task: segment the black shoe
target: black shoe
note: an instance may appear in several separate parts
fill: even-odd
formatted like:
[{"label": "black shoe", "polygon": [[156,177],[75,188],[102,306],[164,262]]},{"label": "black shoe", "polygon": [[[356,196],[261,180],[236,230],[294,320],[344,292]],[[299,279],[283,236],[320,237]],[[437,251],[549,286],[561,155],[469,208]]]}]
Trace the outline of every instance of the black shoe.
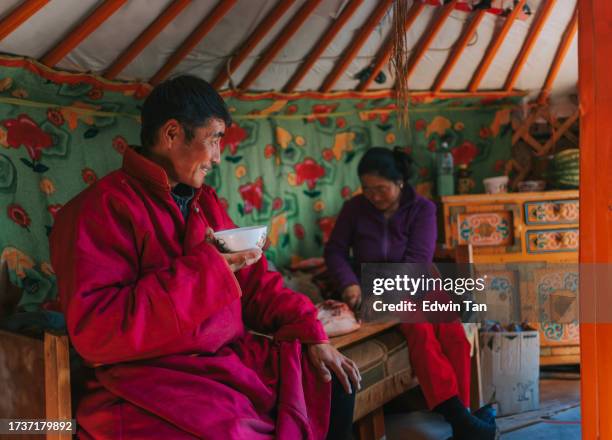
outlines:
[{"label": "black shoe", "polygon": [[472,415],[457,397],[453,397],[434,408],[434,411],[443,415],[446,420],[452,427],[454,440],[494,440],[499,437],[499,432],[494,424],[487,423]]},{"label": "black shoe", "polygon": [[475,411],[473,415],[484,422],[492,425],[496,425],[496,410],[491,404],[487,404]]}]

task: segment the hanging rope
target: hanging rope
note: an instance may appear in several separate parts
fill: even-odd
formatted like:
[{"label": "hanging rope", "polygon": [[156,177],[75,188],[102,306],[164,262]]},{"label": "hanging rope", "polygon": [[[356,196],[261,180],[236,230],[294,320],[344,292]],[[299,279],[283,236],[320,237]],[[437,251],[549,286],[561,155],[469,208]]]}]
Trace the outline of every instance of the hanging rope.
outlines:
[{"label": "hanging rope", "polygon": [[398,112],[398,121],[400,126],[408,127],[409,123],[409,119],[408,108],[410,99],[408,85],[408,79],[406,73],[408,66],[410,53],[407,41],[407,34],[405,30],[405,24],[408,14],[408,0],[395,0],[393,7],[393,41],[392,52],[390,62],[391,71],[395,78],[395,85],[396,101]]}]

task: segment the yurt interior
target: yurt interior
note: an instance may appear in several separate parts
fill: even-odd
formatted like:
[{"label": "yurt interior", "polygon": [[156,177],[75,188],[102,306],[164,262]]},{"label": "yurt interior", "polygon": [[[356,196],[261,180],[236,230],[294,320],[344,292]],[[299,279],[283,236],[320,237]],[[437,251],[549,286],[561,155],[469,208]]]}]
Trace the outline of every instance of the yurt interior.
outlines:
[{"label": "yurt interior", "polygon": [[[612,254],[612,158],[611,3],[604,0],[5,0],[0,3],[0,384],[0,436],[8,438],[226,438],[324,438],[318,423],[340,417],[333,400],[308,400],[327,389],[323,380],[307,386],[314,357],[300,317],[290,315],[293,302],[313,314],[309,326],[326,330],[319,340],[358,373],[350,434],[353,439],[612,439],[611,317],[607,318]],[[210,405],[171,365],[206,365],[233,349],[247,366],[256,357],[240,344],[261,339],[276,361],[257,373],[269,387]],[[189,185],[174,164],[187,159],[171,155],[180,136],[190,148],[210,124],[223,126],[211,167],[201,166],[203,185]],[[177,299],[171,295],[221,297],[235,285],[243,297],[234,299],[241,336],[223,340],[232,325],[208,325],[226,311],[198,312],[215,301]],[[225,117],[210,115],[195,129],[158,103],[187,101],[200,108],[220,96]],[[495,436],[469,437],[444,408],[451,400],[461,406],[463,420],[495,427]],[[216,384],[205,395],[222,386],[243,393],[234,380],[244,372],[225,365],[229,375],[217,380],[214,368],[197,374]],[[298,370],[289,373],[282,334],[295,341]],[[237,431],[225,422],[207,422],[238,406],[254,416],[235,415]],[[252,242],[258,257],[235,263],[246,247],[231,247],[263,230]],[[251,290],[280,295],[262,310]],[[145,167],[150,194],[130,180]],[[286,381],[304,382],[304,394],[287,395]],[[196,237],[189,227],[200,216],[210,229]],[[198,86],[214,97],[197,104]],[[162,119],[152,137],[146,134],[158,116]],[[207,246],[206,258],[189,253]],[[274,406],[262,410],[269,392]],[[411,277],[424,285],[400,283]],[[184,339],[199,339],[197,350]],[[156,367],[155,381],[144,379]],[[191,191],[185,200],[177,187]],[[163,390],[176,388],[166,400]]]}]

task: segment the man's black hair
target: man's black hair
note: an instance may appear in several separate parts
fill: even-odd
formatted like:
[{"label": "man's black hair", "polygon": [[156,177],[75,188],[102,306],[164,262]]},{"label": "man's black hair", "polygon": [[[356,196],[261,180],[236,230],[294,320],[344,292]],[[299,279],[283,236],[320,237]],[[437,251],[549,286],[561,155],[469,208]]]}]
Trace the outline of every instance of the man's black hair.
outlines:
[{"label": "man's black hair", "polygon": [[141,131],[141,145],[145,150],[155,145],[158,130],[168,119],[176,119],[182,126],[185,132],[185,136],[187,143],[193,139],[195,128],[204,126],[210,118],[217,118],[223,120],[228,128],[231,124],[231,117],[223,99],[211,85],[203,79],[190,75],[180,75],[162,82],[153,89],[144,102],[141,113],[142,120]]}]

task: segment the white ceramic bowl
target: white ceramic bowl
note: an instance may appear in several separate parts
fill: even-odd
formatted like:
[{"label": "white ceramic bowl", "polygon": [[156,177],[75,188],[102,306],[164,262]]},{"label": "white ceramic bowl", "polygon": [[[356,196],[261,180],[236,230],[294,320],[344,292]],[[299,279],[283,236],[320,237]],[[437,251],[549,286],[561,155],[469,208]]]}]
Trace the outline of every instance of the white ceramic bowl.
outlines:
[{"label": "white ceramic bowl", "polygon": [[507,192],[508,183],[509,179],[508,176],[497,176],[499,177],[494,177],[483,179],[483,183],[486,193],[490,194],[505,193]]},{"label": "white ceramic bowl", "polygon": [[220,246],[231,252],[235,252],[258,248],[262,248],[265,243],[267,232],[267,226],[250,226],[214,232],[214,235]]}]

